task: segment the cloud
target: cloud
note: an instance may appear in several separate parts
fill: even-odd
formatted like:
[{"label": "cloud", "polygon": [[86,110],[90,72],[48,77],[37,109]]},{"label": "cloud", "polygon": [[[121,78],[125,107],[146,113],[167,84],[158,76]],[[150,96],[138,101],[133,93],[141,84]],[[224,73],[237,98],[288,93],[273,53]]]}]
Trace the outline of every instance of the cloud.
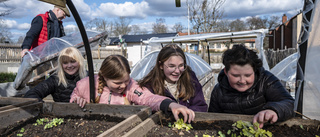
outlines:
[{"label": "cloud", "polygon": [[2,20],[0,23],[2,25],[6,27],[6,28],[13,29],[17,28],[17,22],[14,20]]},{"label": "cloud", "polygon": [[297,10],[301,9],[303,5],[303,1],[301,0],[280,0],[282,1],[276,0],[231,0],[233,1],[227,0],[224,4],[222,8],[223,8],[225,16],[228,18],[239,18],[247,16],[265,15],[277,13],[283,14],[288,12],[286,11]]},{"label": "cloud", "polygon": [[26,30],[30,29],[31,25],[32,24],[26,23],[22,23],[24,24],[19,24],[17,28],[21,30]]},{"label": "cloud", "polygon": [[149,10],[149,6],[147,2],[143,1],[139,3],[138,1],[137,3],[127,2],[118,4],[114,3],[101,3],[96,11],[94,16],[102,16],[117,17],[121,16],[139,18],[143,18],[147,17],[147,11]]}]

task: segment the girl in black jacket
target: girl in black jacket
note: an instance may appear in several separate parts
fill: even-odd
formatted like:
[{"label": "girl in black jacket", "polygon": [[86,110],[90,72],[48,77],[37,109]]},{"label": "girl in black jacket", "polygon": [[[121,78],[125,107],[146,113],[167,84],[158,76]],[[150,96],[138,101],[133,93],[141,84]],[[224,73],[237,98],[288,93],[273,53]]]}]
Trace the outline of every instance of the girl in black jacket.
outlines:
[{"label": "girl in black jacket", "polygon": [[39,101],[43,101],[41,100],[50,94],[51,94],[55,102],[69,102],[71,94],[76,85],[76,82],[83,78],[87,76],[87,73],[84,66],[84,59],[82,55],[79,50],[73,47],[69,47],[64,49],[60,52],[58,59],[58,65],[57,72],[44,81],[40,83],[36,86],[28,91],[25,95],[24,97],[29,98],[38,98]]},{"label": "girl in black jacket", "polygon": [[234,45],[232,49],[225,51],[223,55],[223,63],[225,67],[220,73],[218,77],[218,84],[214,88],[212,92],[208,111],[211,112],[225,113],[244,114],[255,115],[253,119],[253,123],[258,122],[261,128],[263,127],[263,123],[268,122],[272,123],[285,120],[293,116],[294,100],[279,80],[279,79],[262,67],[262,62],[254,51],[248,49],[242,45]]}]

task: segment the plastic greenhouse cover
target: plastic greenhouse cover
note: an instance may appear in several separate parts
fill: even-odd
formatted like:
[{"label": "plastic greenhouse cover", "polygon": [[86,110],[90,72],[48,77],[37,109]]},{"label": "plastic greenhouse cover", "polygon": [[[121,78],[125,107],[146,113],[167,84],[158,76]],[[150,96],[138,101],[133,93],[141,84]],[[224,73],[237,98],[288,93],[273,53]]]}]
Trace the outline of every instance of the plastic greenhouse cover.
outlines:
[{"label": "plastic greenhouse cover", "polygon": [[298,52],[295,53],[287,57],[273,67],[270,71],[271,72],[282,81],[291,82],[295,83],[296,79],[297,63],[299,56]]},{"label": "plastic greenhouse cover", "polygon": [[[53,38],[44,43],[29,51],[27,53],[23,58],[13,85],[15,89],[20,89],[24,88],[26,83],[30,80],[32,72],[35,69],[40,65],[46,62],[48,62],[52,60],[57,57],[60,51],[65,48],[73,46],[77,48],[81,51],[84,51],[83,41],[80,32],[75,32],[75,33],[59,38]],[[104,33],[92,31],[87,31],[86,34],[87,32],[88,39],[90,43],[93,42],[107,34]],[[92,44],[92,46],[95,46],[98,44]]]},{"label": "plastic greenhouse cover", "polygon": [[[136,63],[131,70],[131,77],[136,80],[140,80],[141,79],[148,74],[155,65],[157,57],[160,51],[161,50],[157,50],[149,53]],[[209,64],[206,62],[200,57],[194,54],[189,53],[185,52],[187,65],[190,66],[195,73],[198,79],[200,80],[205,77],[208,73],[212,72],[212,70]]]}]

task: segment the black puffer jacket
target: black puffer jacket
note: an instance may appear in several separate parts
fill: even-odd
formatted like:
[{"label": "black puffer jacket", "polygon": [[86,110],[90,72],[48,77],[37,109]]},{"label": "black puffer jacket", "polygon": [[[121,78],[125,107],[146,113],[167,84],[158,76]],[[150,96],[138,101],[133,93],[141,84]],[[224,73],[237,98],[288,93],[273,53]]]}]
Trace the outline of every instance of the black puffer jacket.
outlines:
[{"label": "black puffer jacket", "polygon": [[39,101],[42,101],[42,99],[51,94],[55,102],[69,102],[71,94],[76,85],[76,82],[80,80],[80,76],[78,75],[68,75],[66,72],[65,74],[68,85],[67,83],[67,87],[64,87],[62,84],[58,85],[59,79],[57,75],[55,74],[51,76],[47,79],[28,91],[25,95],[24,97],[29,98],[38,98]]},{"label": "black puffer jacket", "polygon": [[211,94],[211,97],[208,112],[228,113],[239,114],[246,114],[253,115],[263,110],[270,109],[275,111],[278,115],[278,120],[281,121],[285,120],[293,116],[294,114],[293,110],[294,106],[294,100],[292,97],[284,87],[277,77],[268,71],[264,70],[264,68],[260,68],[255,74],[255,82],[251,88],[244,92],[240,92],[232,88],[229,84],[228,79],[222,69],[218,77],[218,84],[214,88]]}]

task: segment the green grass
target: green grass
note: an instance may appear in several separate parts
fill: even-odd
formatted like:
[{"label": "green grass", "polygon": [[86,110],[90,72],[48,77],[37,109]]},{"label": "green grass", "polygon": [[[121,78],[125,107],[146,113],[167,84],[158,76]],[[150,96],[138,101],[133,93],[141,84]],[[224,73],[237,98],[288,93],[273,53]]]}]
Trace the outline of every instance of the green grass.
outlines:
[{"label": "green grass", "polygon": [[16,74],[17,73],[8,73],[0,72],[0,83],[11,82],[13,82],[15,80]]}]

